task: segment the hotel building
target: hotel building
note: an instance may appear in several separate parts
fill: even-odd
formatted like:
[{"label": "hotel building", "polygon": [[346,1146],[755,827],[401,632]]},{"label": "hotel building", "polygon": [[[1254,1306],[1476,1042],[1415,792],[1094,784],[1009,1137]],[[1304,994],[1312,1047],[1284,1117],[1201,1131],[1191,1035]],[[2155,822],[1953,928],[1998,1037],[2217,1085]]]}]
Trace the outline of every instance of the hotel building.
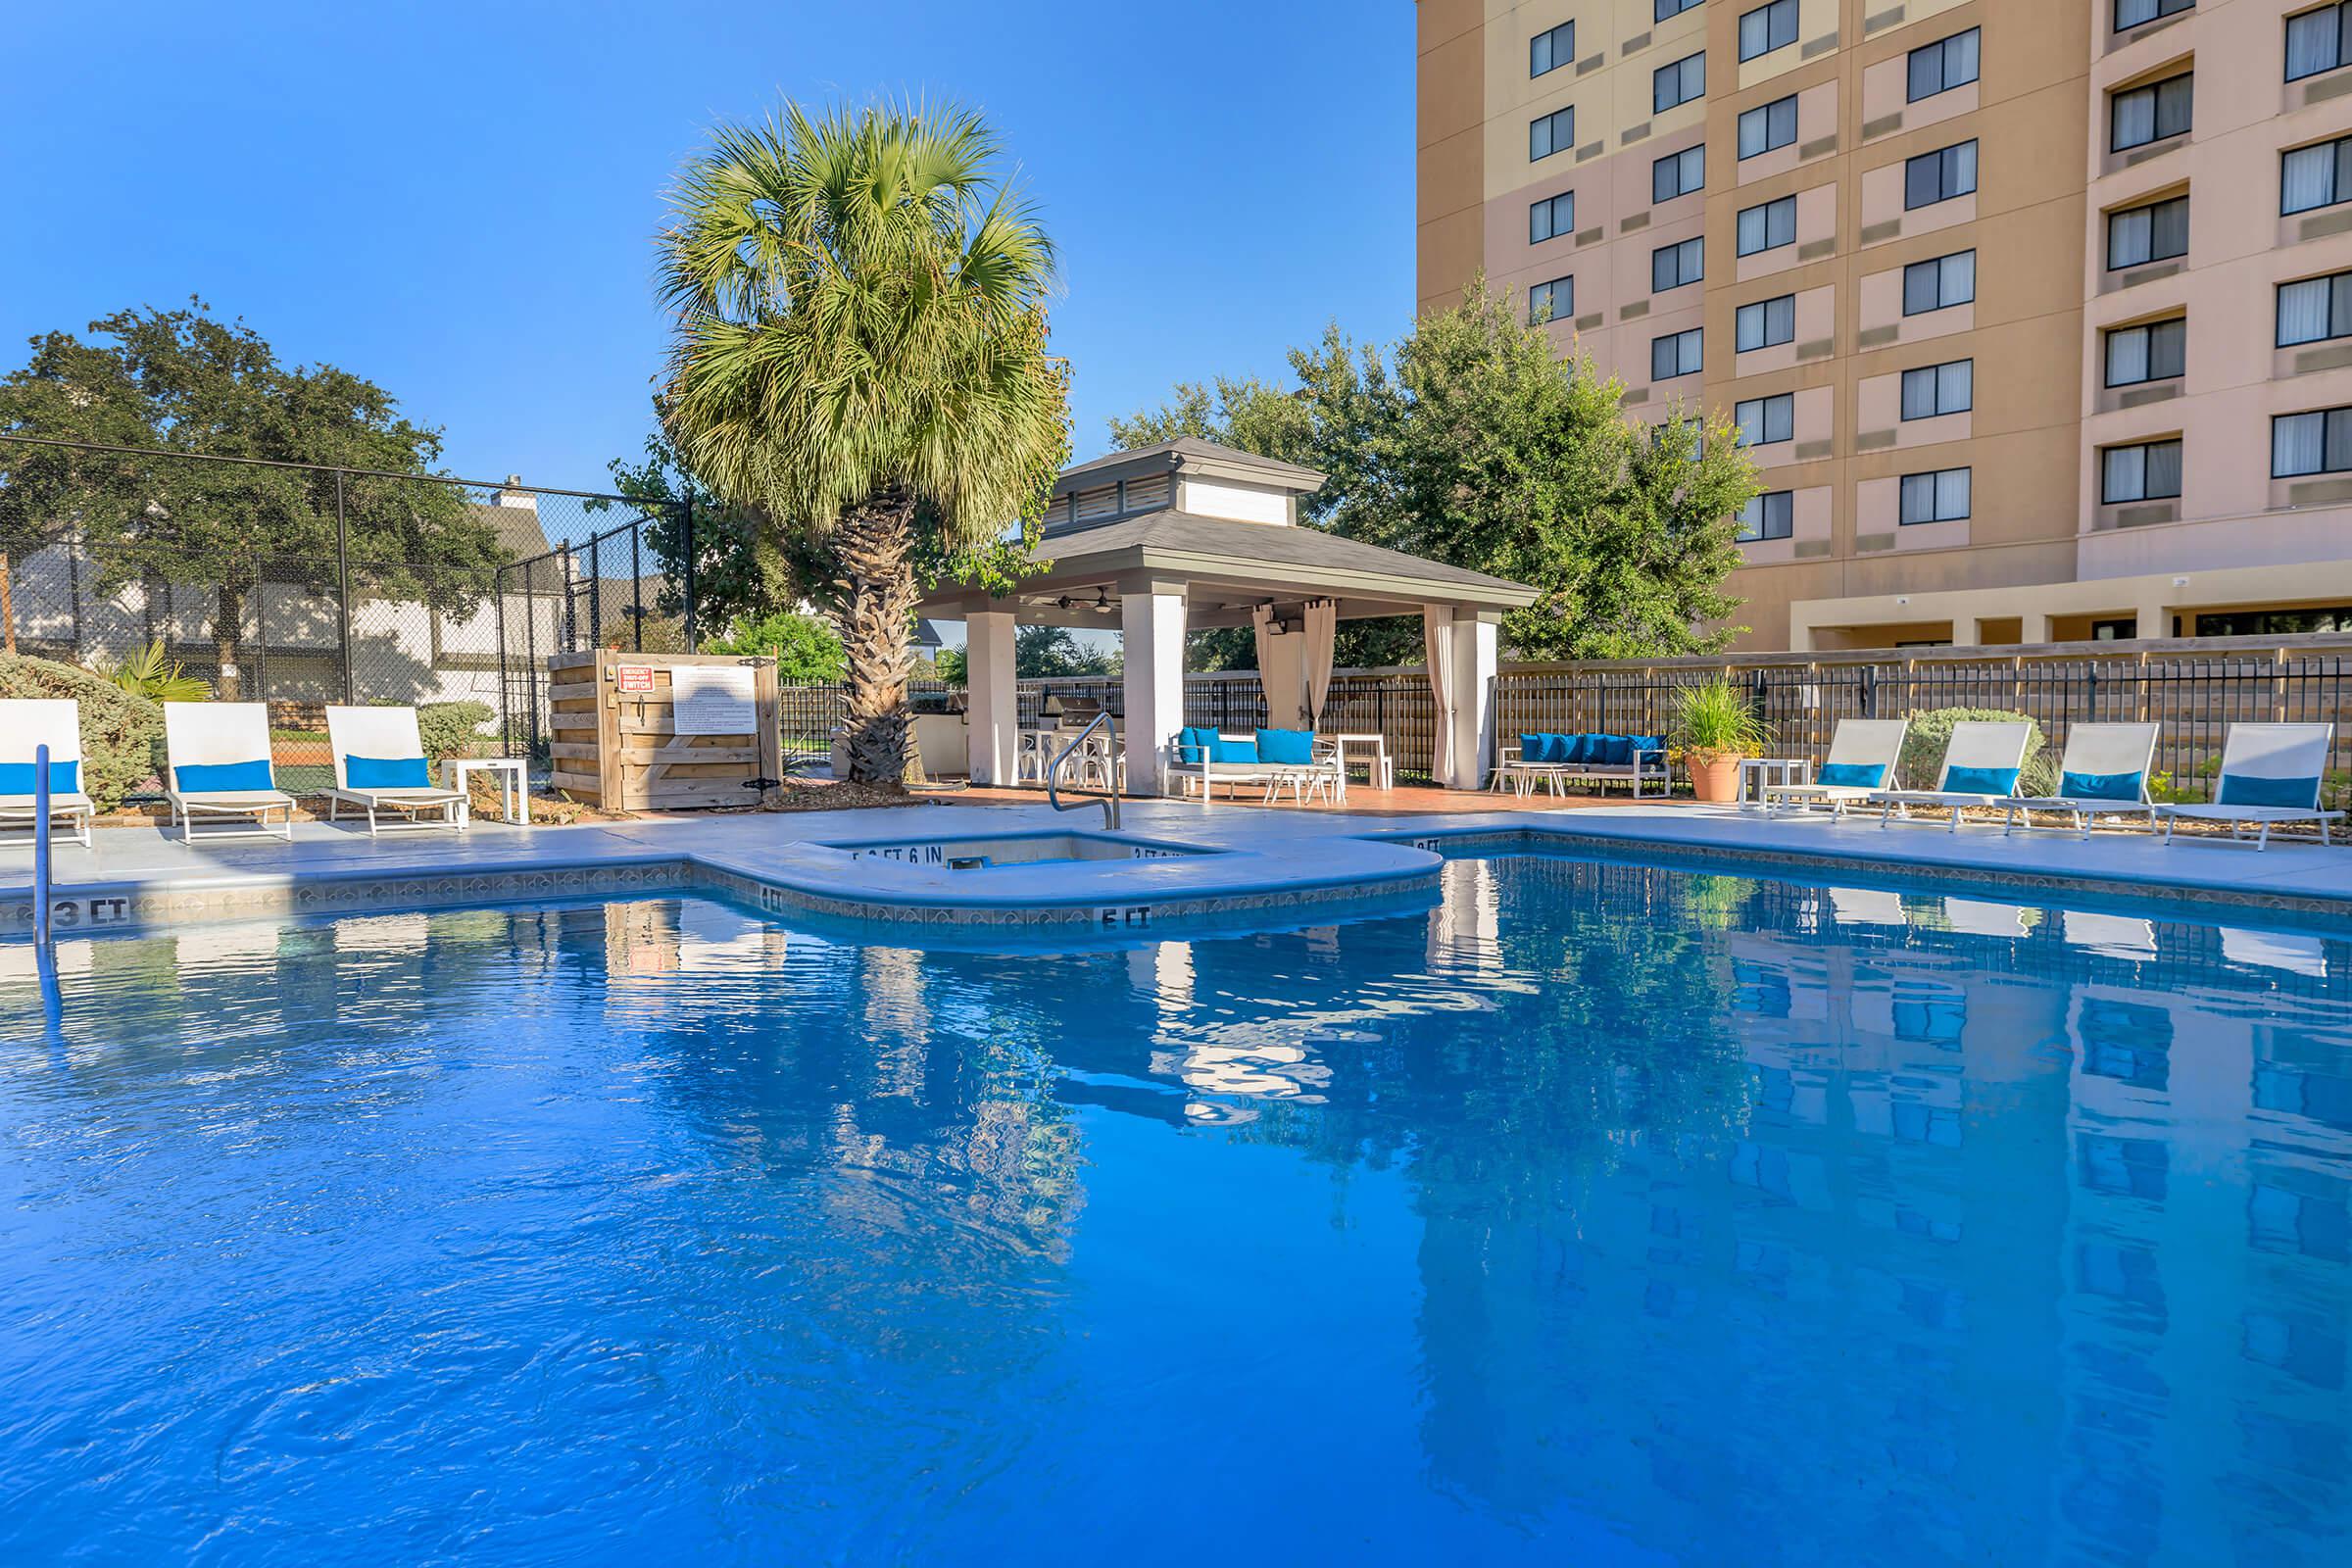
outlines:
[{"label": "hotel building", "polygon": [[2352,6],[2293,0],[1419,0],[1418,291],[1422,310],[1449,305],[1481,271],[1624,381],[1627,412],[1654,419],[1679,403],[1734,416],[1750,441],[1766,491],[1742,517],[1743,648],[1795,650],[2352,630]]}]

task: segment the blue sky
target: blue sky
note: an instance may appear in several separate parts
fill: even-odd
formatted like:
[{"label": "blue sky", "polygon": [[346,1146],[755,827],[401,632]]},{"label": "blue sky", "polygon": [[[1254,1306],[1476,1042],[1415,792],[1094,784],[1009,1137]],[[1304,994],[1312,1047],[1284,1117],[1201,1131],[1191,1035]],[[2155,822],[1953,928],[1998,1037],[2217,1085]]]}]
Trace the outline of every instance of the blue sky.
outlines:
[{"label": "blue sky", "polygon": [[1282,368],[1282,351],[1336,318],[1356,335],[1393,338],[1412,310],[1412,5],[1406,0],[1208,0],[1151,9],[1104,0],[902,0],[661,5],[228,4],[27,8],[9,22],[10,89],[0,96],[0,146],[10,147],[9,242],[0,246],[0,355],[21,365],[23,339],[137,304],[172,305],[192,293],[253,323],[288,361],[331,361],[385,384],[415,418],[445,427],[452,471],[563,485],[601,484],[607,459],[638,450],[663,336],[648,279],[665,181],[718,121],[755,118],[778,102],[923,92],[979,106],[1004,133],[1064,259],[1054,341],[1073,366],[1077,456],[1105,450],[1104,416],[1158,400],[1175,379]]}]

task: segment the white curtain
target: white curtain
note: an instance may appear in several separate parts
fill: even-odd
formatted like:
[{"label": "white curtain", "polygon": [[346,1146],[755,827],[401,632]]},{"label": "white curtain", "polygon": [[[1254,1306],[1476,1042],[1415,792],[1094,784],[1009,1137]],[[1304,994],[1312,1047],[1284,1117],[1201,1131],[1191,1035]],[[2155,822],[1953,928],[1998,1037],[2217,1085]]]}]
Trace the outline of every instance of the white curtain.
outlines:
[{"label": "white curtain", "polygon": [[1336,601],[1312,600],[1304,605],[1303,693],[1306,723],[1309,729],[1320,729],[1333,665],[1336,628]]},{"label": "white curtain", "polygon": [[2282,285],[2278,290],[2278,340],[2282,346],[2321,340],[2328,336],[2330,279],[2316,278]]},{"label": "white curtain", "polygon": [[1274,630],[1275,610],[1271,604],[1256,606],[1252,612],[1252,623],[1256,663],[1261,675],[1261,685],[1273,666],[1273,639],[1277,634]]},{"label": "white curtain", "polygon": [[1425,607],[1424,613],[1425,660],[1434,703],[1432,780],[1442,787],[1450,784],[1455,715],[1452,700],[1453,666],[1450,611]]}]

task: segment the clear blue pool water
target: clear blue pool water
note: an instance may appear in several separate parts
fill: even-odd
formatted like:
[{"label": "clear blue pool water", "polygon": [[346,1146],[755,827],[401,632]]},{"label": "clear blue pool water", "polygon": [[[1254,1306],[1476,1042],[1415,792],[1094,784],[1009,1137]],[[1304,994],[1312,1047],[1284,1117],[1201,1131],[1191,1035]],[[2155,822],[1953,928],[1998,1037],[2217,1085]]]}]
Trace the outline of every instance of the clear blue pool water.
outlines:
[{"label": "clear blue pool water", "polygon": [[0,951],[0,1555],[10,1562],[544,1562],[2342,1563],[2352,1494],[2346,1325],[2352,1295],[2352,948],[2317,937],[1541,858],[1450,863],[1441,909],[1408,917],[1062,957],[868,947],[694,898],[210,929],[63,948],[64,1038],[44,1038],[25,949]]}]

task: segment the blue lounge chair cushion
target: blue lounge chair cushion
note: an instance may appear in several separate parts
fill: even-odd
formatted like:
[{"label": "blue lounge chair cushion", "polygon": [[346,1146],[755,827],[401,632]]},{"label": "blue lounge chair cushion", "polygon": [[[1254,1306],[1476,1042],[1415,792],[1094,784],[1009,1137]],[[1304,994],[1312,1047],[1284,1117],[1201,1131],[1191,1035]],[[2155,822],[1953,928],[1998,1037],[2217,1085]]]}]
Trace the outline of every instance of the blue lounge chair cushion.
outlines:
[{"label": "blue lounge chair cushion", "polygon": [[2142,792],[2142,774],[2138,772],[2107,774],[2090,774],[2068,771],[2062,774],[2058,796],[2067,799],[2139,802]]},{"label": "blue lounge chair cushion", "polygon": [[1305,765],[1313,760],[1314,732],[1310,730],[1260,728],[1255,731],[1255,748],[1258,761],[1287,765]]},{"label": "blue lounge chair cushion", "polygon": [[270,761],[265,759],[241,762],[203,764],[176,764],[173,769],[177,789],[183,793],[264,792],[273,789]]},{"label": "blue lounge chair cushion", "polygon": [[1207,760],[1213,762],[1236,763],[1256,763],[1259,760],[1257,745],[1254,739],[1230,740],[1219,736],[1211,741]]},{"label": "blue lounge chair cushion", "polygon": [[1188,726],[1179,731],[1178,746],[1180,761],[1188,765],[1197,765],[1210,755],[1218,737],[1217,732],[1213,727]]},{"label": "blue lounge chair cushion", "polygon": [[2316,804],[2320,781],[2317,777],[2270,778],[2237,774],[2224,774],[2217,798],[2217,805],[2266,808],[2312,808]]},{"label": "blue lounge chair cushion", "polygon": [[381,759],[351,755],[344,758],[346,787],[353,789],[377,790],[432,787],[428,760],[423,757]]},{"label": "blue lounge chair cushion", "polygon": [[1875,789],[1882,787],[1886,770],[1886,763],[1834,762],[1825,764],[1820,770],[1817,781],[1820,785],[1836,788]]},{"label": "blue lounge chair cushion", "polygon": [[2012,768],[1961,766],[1946,768],[1942,785],[1942,793],[2006,797],[2013,794],[2020,770]]},{"label": "blue lounge chair cushion", "polygon": [[[36,762],[27,760],[20,762],[0,762],[0,795],[31,795],[36,792]],[[53,794],[77,794],[79,760],[52,760],[48,765],[49,788]]]}]

